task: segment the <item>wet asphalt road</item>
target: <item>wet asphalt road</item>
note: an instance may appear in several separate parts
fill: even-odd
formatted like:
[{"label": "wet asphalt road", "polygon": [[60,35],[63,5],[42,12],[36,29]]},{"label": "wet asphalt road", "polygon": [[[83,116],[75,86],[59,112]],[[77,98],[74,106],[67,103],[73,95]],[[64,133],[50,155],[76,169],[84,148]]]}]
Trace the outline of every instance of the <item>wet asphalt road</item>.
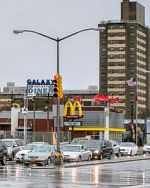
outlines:
[{"label": "wet asphalt road", "polygon": [[126,187],[135,188],[144,188],[142,187],[150,188],[150,160],[140,160],[142,161],[123,162],[125,163],[104,164],[88,166],[76,167],[67,168],[61,167],[63,168],[57,167],[55,168],[51,167],[47,169],[41,169],[26,167],[22,165],[16,164],[9,164],[3,167],[0,167],[0,188],[90,188],[94,187],[99,188],[128,188]]}]

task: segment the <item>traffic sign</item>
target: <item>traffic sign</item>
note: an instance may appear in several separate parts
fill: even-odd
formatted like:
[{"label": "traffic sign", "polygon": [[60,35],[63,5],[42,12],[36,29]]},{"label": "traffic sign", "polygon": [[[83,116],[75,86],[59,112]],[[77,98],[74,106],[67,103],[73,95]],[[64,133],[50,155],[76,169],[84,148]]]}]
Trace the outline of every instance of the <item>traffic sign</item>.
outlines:
[{"label": "traffic sign", "polygon": [[64,126],[81,126],[82,124],[80,120],[79,122],[73,121],[67,121],[69,122],[64,122]]}]

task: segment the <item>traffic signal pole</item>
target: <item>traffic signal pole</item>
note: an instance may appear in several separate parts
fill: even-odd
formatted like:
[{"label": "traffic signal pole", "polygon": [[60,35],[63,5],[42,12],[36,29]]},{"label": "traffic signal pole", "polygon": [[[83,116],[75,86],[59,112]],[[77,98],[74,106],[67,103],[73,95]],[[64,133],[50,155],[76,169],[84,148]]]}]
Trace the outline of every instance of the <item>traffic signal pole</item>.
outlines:
[{"label": "traffic signal pole", "polygon": [[[56,124],[57,128],[56,126],[57,132],[57,151],[59,154],[60,150],[60,129],[61,125],[60,116],[60,99],[61,98],[57,97],[57,113],[56,111],[57,115],[57,126]],[[59,41],[60,41],[58,37],[57,40],[57,72],[58,76],[60,71],[59,70]],[[61,162],[60,160],[59,162]]]}]

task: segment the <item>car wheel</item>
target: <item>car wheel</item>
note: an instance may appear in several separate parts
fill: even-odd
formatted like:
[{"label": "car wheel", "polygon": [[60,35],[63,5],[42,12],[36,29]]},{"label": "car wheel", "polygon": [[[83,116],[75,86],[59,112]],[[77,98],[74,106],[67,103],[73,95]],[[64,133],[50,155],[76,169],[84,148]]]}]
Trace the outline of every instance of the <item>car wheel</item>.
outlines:
[{"label": "car wheel", "polygon": [[102,160],[103,159],[103,155],[101,154],[100,153],[99,160]]},{"label": "car wheel", "polygon": [[118,152],[117,155],[117,157],[121,157],[122,156],[120,152]]},{"label": "car wheel", "polygon": [[108,158],[109,160],[114,158],[114,153],[110,153],[109,157]]},{"label": "car wheel", "polygon": [[15,156],[15,154],[13,152],[10,160],[13,161]]},{"label": "car wheel", "polygon": [[82,160],[80,155],[78,158],[78,162],[81,162]]},{"label": "car wheel", "polygon": [[51,158],[48,158],[47,163],[48,166],[51,165]]},{"label": "car wheel", "polygon": [[6,155],[4,155],[1,163],[3,164],[1,165],[6,165],[7,159]]}]

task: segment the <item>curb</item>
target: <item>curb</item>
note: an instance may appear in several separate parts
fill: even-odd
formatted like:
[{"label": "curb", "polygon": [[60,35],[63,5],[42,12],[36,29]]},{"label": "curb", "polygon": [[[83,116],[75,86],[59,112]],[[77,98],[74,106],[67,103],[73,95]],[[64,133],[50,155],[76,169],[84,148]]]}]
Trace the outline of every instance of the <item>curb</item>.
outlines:
[{"label": "curb", "polygon": [[138,157],[140,156],[136,157],[138,156],[135,157],[119,159],[105,160],[100,161],[86,162],[81,162],[69,164],[65,164],[64,167],[65,168],[77,167],[86,166],[94,165],[107,164],[120,163],[125,162],[129,162],[143,160],[150,160],[150,156],[146,156]]}]

